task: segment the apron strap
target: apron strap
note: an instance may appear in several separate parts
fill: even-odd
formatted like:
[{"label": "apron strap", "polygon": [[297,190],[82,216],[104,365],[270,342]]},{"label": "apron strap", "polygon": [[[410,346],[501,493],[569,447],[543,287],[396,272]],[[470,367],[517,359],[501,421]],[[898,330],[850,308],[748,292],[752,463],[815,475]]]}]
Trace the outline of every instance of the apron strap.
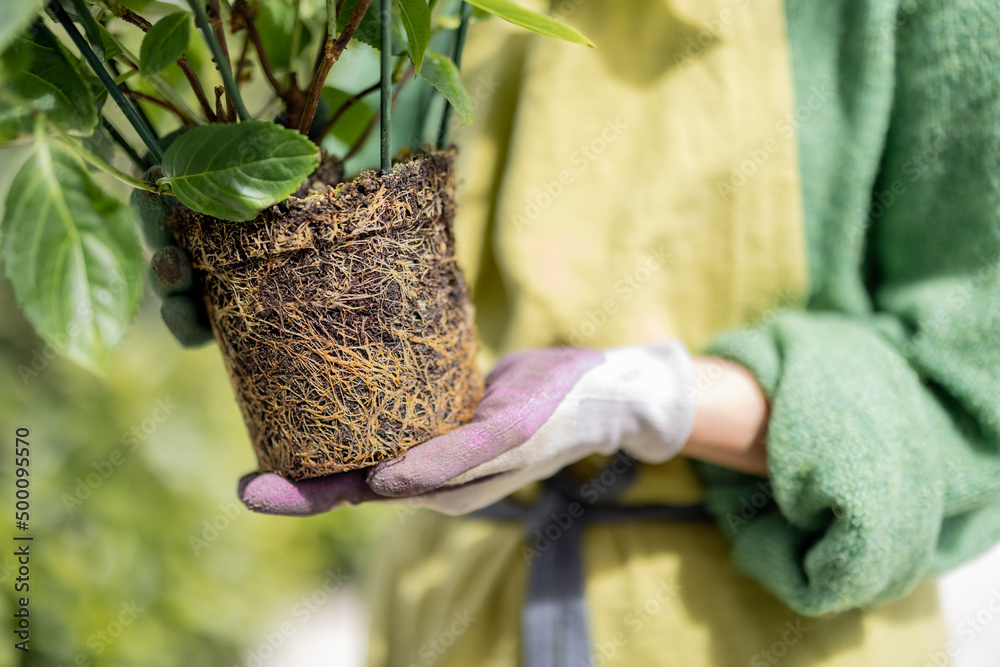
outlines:
[{"label": "apron strap", "polygon": [[[556,538],[549,541],[550,546],[533,558],[529,566],[528,581],[521,622],[522,650],[522,664],[526,667],[589,667],[591,644],[584,589],[583,551],[581,543],[583,522],[578,518],[571,520]],[[567,516],[571,501],[557,492],[550,492],[542,506],[547,510],[540,522],[529,526],[529,535],[539,528],[543,533],[550,524],[552,515]]]},{"label": "apron strap", "polygon": [[625,506],[615,504],[634,482],[639,466],[626,453],[618,452],[615,463],[625,462],[624,473],[615,472],[615,479],[604,490],[597,502],[581,497],[578,483],[573,481],[565,469],[544,482],[546,492],[541,502],[530,506],[505,499],[472,514],[474,518],[517,521],[525,525],[528,535],[544,537],[547,547],[534,549],[530,558],[528,579],[521,620],[522,667],[589,667],[592,663],[592,646],[585,595],[582,538],[584,524],[594,522],[658,521],[708,521],[712,519],[702,504],[677,506],[659,505]]}]

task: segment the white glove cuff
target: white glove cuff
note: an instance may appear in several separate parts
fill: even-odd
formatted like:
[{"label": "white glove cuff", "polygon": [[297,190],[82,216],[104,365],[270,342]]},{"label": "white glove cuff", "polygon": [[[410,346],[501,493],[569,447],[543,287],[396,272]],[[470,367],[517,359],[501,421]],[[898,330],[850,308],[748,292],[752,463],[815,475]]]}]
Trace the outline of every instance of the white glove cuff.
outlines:
[{"label": "white glove cuff", "polygon": [[578,406],[577,422],[579,442],[594,445],[601,453],[611,454],[621,448],[639,460],[649,463],[661,463],[675,457],[686,444],[692,430],[695,416],[694,386],[695,378],[690,355],[683,344],[674,339],[644,345],[615,348],[604,351],[605,361],[586,373],[566,397]]}]

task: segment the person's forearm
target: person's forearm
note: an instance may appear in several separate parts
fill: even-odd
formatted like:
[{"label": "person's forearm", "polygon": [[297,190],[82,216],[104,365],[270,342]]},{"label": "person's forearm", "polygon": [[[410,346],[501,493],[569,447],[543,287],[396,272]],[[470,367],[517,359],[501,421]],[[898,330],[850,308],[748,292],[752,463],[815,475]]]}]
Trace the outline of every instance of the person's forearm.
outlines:
[{"label": "person's forearm", "polygon": [[696,379],[696,415],[693,430],[682,453],[688,457],[759,475],[767,475],[767,460],[765,444],[769,412],[769,405],[758,384],[746,369],[732,362],[716,357],[693,357]]}]

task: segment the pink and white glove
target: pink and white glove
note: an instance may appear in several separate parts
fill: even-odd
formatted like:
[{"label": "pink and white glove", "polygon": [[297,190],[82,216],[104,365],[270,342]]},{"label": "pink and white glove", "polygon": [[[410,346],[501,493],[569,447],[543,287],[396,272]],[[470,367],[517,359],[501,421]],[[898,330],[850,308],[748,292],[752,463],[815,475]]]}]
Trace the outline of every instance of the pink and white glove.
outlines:
[{"label": "pink and white glove", "polygon": [[374,502],[401,502],[430,508],[456,516],[488,506],[528,484],[550,477],[561,469],[592,454],[610,455],[621,449],[640,461],[659,464],[676,456],[690,436],[695,414],[692,361],[685,347],[675,340],[644,345],[615,348],[599,352],[591,349],[559,348],[522,351],[505,357],[486,380],[486,393],[470,423],[411,449],[401,458],[379,464],[370,469],[297,482],[271,474],[245,476],[239,486],[240,497],[250,510],[276,514],[303,515],[319,513],[345,503]]}]

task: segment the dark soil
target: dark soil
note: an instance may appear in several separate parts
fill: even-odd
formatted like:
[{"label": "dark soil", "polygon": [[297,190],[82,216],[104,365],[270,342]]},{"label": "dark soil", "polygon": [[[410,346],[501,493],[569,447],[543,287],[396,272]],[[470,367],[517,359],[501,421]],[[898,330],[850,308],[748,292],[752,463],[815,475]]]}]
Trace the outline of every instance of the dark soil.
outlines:
[{"label": "dark soil", "polygon": [[475,365],[476,336],[468,291],[454,258],[454,191],[453,152],[421,153],[384,176],[369,171],[333,188],[328,184],[342,177],[342,166],[325,161],[299,192],[304,198],[293,197],[246,223],[223,222],[179,207],[170,224],[201,275],[208,312],[263,471],[273,471],[298,480],[357,468],[399,456],[409,447],[446,432],[470,419],[484,387]]}]

